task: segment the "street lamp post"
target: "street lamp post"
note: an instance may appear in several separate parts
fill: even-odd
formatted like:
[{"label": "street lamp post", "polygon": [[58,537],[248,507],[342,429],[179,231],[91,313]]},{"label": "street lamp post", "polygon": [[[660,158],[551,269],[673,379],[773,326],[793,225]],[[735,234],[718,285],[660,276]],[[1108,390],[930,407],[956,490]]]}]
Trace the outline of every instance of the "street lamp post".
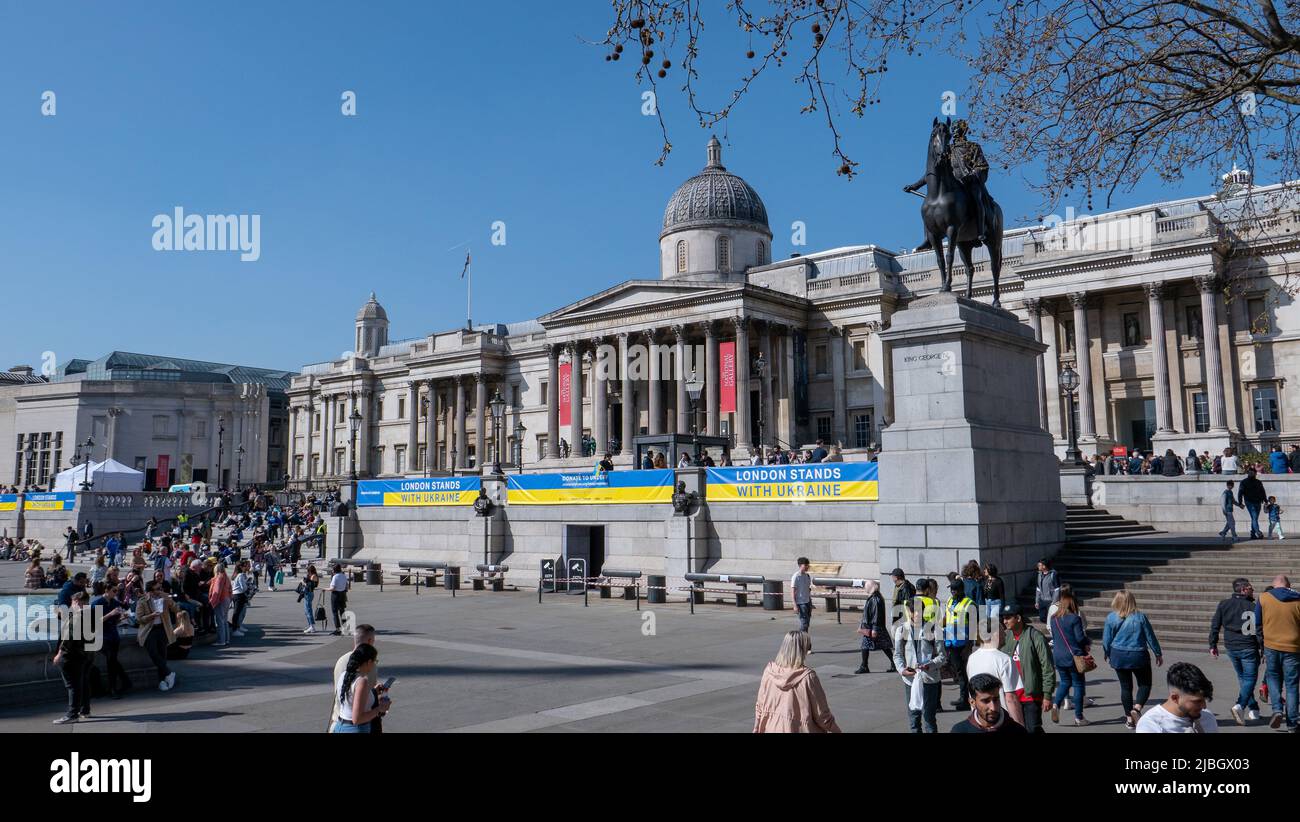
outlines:
[{"label": "street lamp post", "polygon": [[33,463],[36,451],[34,439],[29,435],[24,452],[25,456],[25,486],[31,486],[38,478],[33,468]]},{"label": "street lamp post", "polygon": [[224,417],[219,417],[219,427],[218,431],[219,437],[218,460],[216,483],[218,488],[224,489],[223,467],[224,449]]},{"label": "street lamp post", "polygon": [[1068,363],[1059,375],[1059,386],[1068,398],[1067,419],[1067,426],[1069,445],[1066,455],[1066,462],[1075,465],[1082,465],[1083,463],[1077,440],[1077,430],[1074,423],[1075,395],[1079,386],[1079,375]]},{"label": "street lamp post", "polygon": [[698,404],[704,385],[703,380],[699,378],[696,371],[692,368],[686,384],[686,390],[690,404],[690,431],[692,438],[692,442],[694,463],[698,465],[700,461],[700,456],[698,442],[698,427],[697,412]]},{"label": "street lamp post", "polygon": [[357,440],[359,430],[362,420],[362,415],[356,407],[348,417],[350,429],[351,444],[350,451],[350,481],[355,484],[357,480],[356,458]]},{"label": "street lamp post", "polygon": [[764,400],[763,381],[768,364],[761,351],[753,362],[753,369],[759,381],[760,388],[759,393],[757,427],[758,425],[758,439],[756,443],[762,453],[764,446],[764,429],[765,425],[764,412]]},{"label": "street lamp post", "polygon": [[237,447],[237,471],[235,488],[236,492],[240,489],[242,476],[242,458],[245,453],[245,450],[242,444]]},{"label": "street lamp post", "polygon": [[88,437],[84,445],[85,449],[85,469],[83,481],[81,487],[83,491],[88,491],[93,487],[89,477],[90,465],[92,461],[94,443],[93,438]]},{"label": "street lamp post", "polygon": [[498,388],[488,404],[491,413],[492,423],[493,465],[493,473],[498,476],[503,473],[500,461],[501,452],[500,441],[500,436],[505,430],[503,425],[506,403]]},{"label": "street lamp post", "polygon": [[518,473],[523,474],[523,437],[526,429],[521,420],[517,419],[514,427],[515,449],[515,461]]}]

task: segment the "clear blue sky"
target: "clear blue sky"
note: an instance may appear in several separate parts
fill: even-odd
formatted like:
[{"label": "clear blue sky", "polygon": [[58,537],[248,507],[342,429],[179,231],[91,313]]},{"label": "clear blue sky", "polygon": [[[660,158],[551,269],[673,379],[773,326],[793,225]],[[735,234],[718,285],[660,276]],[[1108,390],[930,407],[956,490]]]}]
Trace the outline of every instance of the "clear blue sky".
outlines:
[{"label": "clear blue sky", "polygon": [[[351,345],[353,315],[373,289],[389,312],[393,340],[456,327],[464,322],[463,249],[448,249],[469,241],[474,249],[475,322],[530,319],[628,278],[657,278],[657,237],[664,205],[676,186],[704,165],[704,141],[673,81],[661,86],[676,148],[665,167],[654,166],[661,137],[655,119],[643,116],[633,59],[607,64],[602,50],[579,39],[600,37],[608,23],[608,3],[258,2],[194,3],[0,2],[0,271],[8,298],[0,344],[0,366],[39,363],[47,349],[62,360],[120,349],[287,369],[337,356]],[[961,67],[930,56],[891,64],[890,85],[865,120],[845,120],[848,154],[877,169],[848,182],[836,176],[827,132],[818,116],[800,116],[801,95],[788,73],[767,77],[737,111],[725,136],[724,162],[758,189],[770,212],[776,258],[790,254],[790,222],[802,219],[809,229],[806,251],[871,241],[894,249],[919,240],[917,203],[899,188],[920,175],[928,124],[944,90],[966,86]],[[154,252],[152,218],[177,206],[190,213],[261,214],[261,259],[242,263],[236,254]],[[743,69],[744,38],[716,24],[704,90],[722,93]],[[1035,214],[1039,206],[1020,181],[1030,167],[991,183],[1009,218]],[[1210,191],[1211,170],[1204,170],[1176,191],[1153,183],[1119,198],[1116,207]],[[357,92],[358,117],[340,115],[342,91]],[[41,117],[41,94],[57,94],[57,116]],[[490,245],[491,223],[506,222],[507,245]]]}]

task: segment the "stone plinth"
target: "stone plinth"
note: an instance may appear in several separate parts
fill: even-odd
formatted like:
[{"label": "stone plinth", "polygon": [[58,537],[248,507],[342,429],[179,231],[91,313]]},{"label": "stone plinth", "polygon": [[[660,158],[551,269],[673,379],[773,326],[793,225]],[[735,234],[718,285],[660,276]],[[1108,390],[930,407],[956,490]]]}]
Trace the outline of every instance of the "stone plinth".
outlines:
[{"label": "stone plinth", "polygon": [[1050,435],[1040,428],[1035,360],[1046,349],[1013,314],[947,292],[920,299],[893,315],[892,326],[880,336],[891,346],[896,420],[882,434],[880,502],[876,509],[882,573],[897,565],[911,576],[939,577],[971,560],[996,564],[1007,583],[1008,598],[1025,584],[1038,559],[1058,552],[1065,536],[1059,465]]}]

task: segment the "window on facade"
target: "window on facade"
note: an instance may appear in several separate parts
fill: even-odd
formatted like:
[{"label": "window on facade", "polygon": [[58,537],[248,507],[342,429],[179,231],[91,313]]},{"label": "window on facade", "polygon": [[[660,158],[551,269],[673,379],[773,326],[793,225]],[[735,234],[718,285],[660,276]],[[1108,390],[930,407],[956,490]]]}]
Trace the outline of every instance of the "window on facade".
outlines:
[{"label": "window on facade", "polygon": [[871,415],[868,413],[859,413],[854,415],[854,447],[859,448],[866,448],[870,446],[871,428]]},{"label": "window on facade", "polygon": [[164,415],[154,415],[152,419],[153,421],[153,436],[165,436],[168,432],[168,426],[169,418]]},{"label": "window on facade", "polygon": [[401,474],[406,472],[406,449],[399,446],[394,449],[394,469],[395,473]]},{"label": "window on facade", "polygon": [[857,371],[863,371],[867,370],[866,340],[855,340],[853,343],[853,368]]},{"label": "window on facade", "polygon": [[415,470],[423,470],[425,465],[426,459],[427,448],[423,445],[419,447],[417,454],[417,461],[414,467]]},{"label": "window on facade", "polygon": [[321,459],[319,455],[312,455],[312,468],[313,476],[320,476],[320,469]]},{"label": "window on facade", "polygon": [[719,271],[726,272],[731,270],[730,253],[730,241],[728,237],[723,236],[718,238],[717,243],[717,263]]},{"label": "window on facade", "polygon": [[1256,432],[1274,432],[1280,430],[1280,424],[1277,397],[1277,390],[1275,386],[1252,388],[1252,403],[1254,410]]},{"label": "window on facade", "polygon": [[1207,395],[1202,392],[1194,393],[1192,398],[1194,430],[1198,433],[1208,432],[1210,425],[1209,419]]},{"label": "window on facade", "polygon": [[1249,332],[1253,334],[1263,334],[1268,332],[1268,319],[1265,301],[1263,297],[1254,297],[1246,299],[1247,313],[1246,319]]},{"label": "window on facade", "polygon": [[398,397],[398,412],[397,419],[406,419],[406,397]]},{"label": "window on facade", "polygon": [[765,241],[761,240],[756,240],[756,261],[758,265],[766,265],[769,261],[767,258],[767,249]]},{"label": "window on facade", "polygon": [[321,427],[321,416],[319,412],[313,412],[313,430],[319,432]]},{"label": "window on facade", "polygon": [[297,478],[302,478],[302,472],[304,460],[303,456],[299,455],[294,457],[294,476]]},{"label": "window on facade", "polygon": [[199,438],[205,438],[207,434],[206,426],[207,422],[206,420],[198,420],[196,423],[196,429],[195,436]]},{"label": "window on facade", "polygon": [[547,405],[548,401],[548,390],[549,386],[547,382],[543,381],[539,383],[540,393],[540,405]]},{"label": "window on facade", "polygon": [[1134,312],[1124,313],[1122,318],[1123,336],[1123,345],[1126,347],[1139,346],[1143,344],[1140,319],[1138,313]]},{"label": "window on facade", "polygon": [[376,419],[380,421],[384,420],[384,401],[383,397],[379,397],[376,401],[375,407],[376,409]]},{"label": "window on facade", "polygon": [[1201,308],[1195,305],[1189,305],[1185,307],[1185,324],[1187,337],[1191,339],[1201,339],[1203,332]]},{"label": "window on facade", "polygon": [[688,271],[688,248],[686,240],[679,240],[676,247],[676,269],[679,274]]},{"label": "window on facade", "polygon": [[541,460],[546,457],[547,437],[544,435],[538,435],[536,439],[537,452],[537,460]]},{"label": "window on facade", "polygon": [[829,367],[828,346],[824,344],[814,346],[814,372],[818,375],[824,375],[829,373]]},{"label": "window on facade", "polygon": [[819,439],[828,440],[831,435],[832,418],[829,416],[819,416],[816,421],[817,435]]}]

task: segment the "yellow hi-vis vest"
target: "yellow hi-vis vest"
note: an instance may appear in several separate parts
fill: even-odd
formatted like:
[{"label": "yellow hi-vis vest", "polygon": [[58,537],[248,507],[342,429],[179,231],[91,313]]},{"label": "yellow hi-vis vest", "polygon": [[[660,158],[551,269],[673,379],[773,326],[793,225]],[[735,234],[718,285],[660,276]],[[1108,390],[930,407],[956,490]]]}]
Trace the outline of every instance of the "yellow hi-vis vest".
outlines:
[{"label": "yellow hi-vis vest", "polygon": [[967,611],[974,601],[964,595],[960,600],[954,596],[947,602],[944,632],[945,645],[949,646],[966,644],[973,638],[970,627],[967,623]]}]

